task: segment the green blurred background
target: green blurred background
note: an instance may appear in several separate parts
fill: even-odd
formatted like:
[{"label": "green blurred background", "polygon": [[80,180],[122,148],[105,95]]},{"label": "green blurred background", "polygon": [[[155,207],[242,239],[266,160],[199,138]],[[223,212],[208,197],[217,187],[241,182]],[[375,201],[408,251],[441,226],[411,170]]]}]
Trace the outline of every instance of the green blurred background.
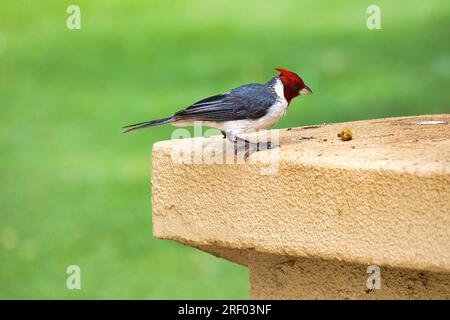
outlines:
[{"label": "green blurred background", "polygon": [[[316,94],[310,97],[296,99],[277,127],[283,127],[392,116],[450,112],[450,1],[339,1],[211,1],[207,0],[175,1],[100,0],[47,1],[1,0],[0,5],[0,209],[0,298],[248,298],[248,271],[244,268],[176,243],[152,239],[150,191],[150,160],[152,143],[170,138],[172,126],[160,127],[128,135],[121,134],[122,125],[166,116],[199,99],[249,82],[264,82],[275,75],[274,66],[297,70]],[[82,290],[66,290],[67,265],[80,265],[82,274]],[[382,30],[368,30],[366,9],[371,3],[381,6]],[[72,3],[81,7],[81,30],[66,29],[67,8]]]}]

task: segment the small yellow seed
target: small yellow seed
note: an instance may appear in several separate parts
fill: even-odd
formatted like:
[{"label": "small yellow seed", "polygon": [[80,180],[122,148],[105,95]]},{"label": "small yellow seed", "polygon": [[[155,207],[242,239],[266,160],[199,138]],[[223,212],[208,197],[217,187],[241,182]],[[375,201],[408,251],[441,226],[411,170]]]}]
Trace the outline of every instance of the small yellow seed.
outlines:
[{"label": "small yellow seed", "polygon": [[352,140],[352,133],[349,128],[344,128],[341,132],[336,135],[343,141],[348,141]]}]

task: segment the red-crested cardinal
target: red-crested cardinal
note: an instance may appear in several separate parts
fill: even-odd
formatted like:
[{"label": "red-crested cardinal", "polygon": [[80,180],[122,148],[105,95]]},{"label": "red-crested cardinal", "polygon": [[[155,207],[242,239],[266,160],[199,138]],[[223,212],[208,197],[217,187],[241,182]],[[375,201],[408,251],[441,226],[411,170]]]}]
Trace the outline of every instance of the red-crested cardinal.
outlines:
[{"label": "red-crested cardinal", "polygon": [[[171,123],[176,126],[192,126],[195,121],[201,121],[202,125],[219,129],[223,135],[236,145],[240,143],[255,146],[260,151],[260,144],[254,144],[236,135],[272,127],[284,115],[292,99],[300,95],[309,95],[313,92],[296,73],[282,68],[275,68],[280,74],[264,84],[249,84],[238,87],[225,93],[212,96],[197,102],[167,118],[139,123],[123,127],[126,132],[148,127]],[[268,142],[261,148],[268,149],[273,148],[272,144]]]}]

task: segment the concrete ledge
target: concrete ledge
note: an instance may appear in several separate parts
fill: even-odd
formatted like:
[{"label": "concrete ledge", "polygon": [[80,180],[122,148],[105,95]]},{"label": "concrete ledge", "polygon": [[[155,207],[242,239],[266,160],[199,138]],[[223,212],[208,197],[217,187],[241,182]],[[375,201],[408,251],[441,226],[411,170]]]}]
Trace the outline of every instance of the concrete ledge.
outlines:
[{"label": "concrete ledge", "polygon": [[[163,141],[154,145],[152,186],[153,190],[153,231],[156,238],[172,239],[250,267],[252,298],[356,298],[367,297],[365,279],[367,265],[379,265],[385,274],[383,289],[378,290],[369,298],[450,298],[450,115],[426,116],[383,119],[324,125],[316,127],[277,130],[281,147],[277,151],[277,170],[271,174],[262,174],[261,168],[268,164],[261,160],[269,156],[273,150],[252,154],[245,164],[180,164],[173,160],[173,149],[185,142],[181,140]],[[344,127],[353,131],[353,140],[343,142],[336,136]],[[222,137],[198,138],[202,144],[223,144]],[[400,279],[419,279],[412,284]],[[335,279],[324,285],[324,278]],[[332,271],[342,269],[342,275]],[[361,280],[356,276],[362,269]]]}]

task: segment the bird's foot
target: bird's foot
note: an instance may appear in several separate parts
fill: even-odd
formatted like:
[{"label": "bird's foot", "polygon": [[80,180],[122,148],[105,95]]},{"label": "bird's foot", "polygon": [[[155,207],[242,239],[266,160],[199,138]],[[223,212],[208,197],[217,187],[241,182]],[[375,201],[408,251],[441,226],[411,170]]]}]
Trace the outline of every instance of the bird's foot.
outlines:
[{"label": "bird's foot", "polygon": [[258,152],[259,151],[274,149],[280,147],[280,145],[273,144],[273,143],[269,141],[270,142],[264,143],[259,143],[261,142],[255,143]]},{"label": "bird's foot", "polygon": [[247,145],[246,143],[246,147],[245,151],[246,151],[245,155],[245,159],[246,159],[252,154],[256,152],[273,149],[280,147],[280,145],[273,144],[272,142],[263,143],[257,142],[259,143],[250,143]]},{"label": "bird's foot", "polygon": [[261,142],[254,143],[236,136],[232,136],[228,135],[223,131],[222,130],[222,134],[231,141],[233,142],[235,156],[237,156],[239,147],[240,145],[245,151],[244,157],[246,159],[252,154],[256,152],[277,148],[281,146],[274,144],[270,141],[265,143]]}]

